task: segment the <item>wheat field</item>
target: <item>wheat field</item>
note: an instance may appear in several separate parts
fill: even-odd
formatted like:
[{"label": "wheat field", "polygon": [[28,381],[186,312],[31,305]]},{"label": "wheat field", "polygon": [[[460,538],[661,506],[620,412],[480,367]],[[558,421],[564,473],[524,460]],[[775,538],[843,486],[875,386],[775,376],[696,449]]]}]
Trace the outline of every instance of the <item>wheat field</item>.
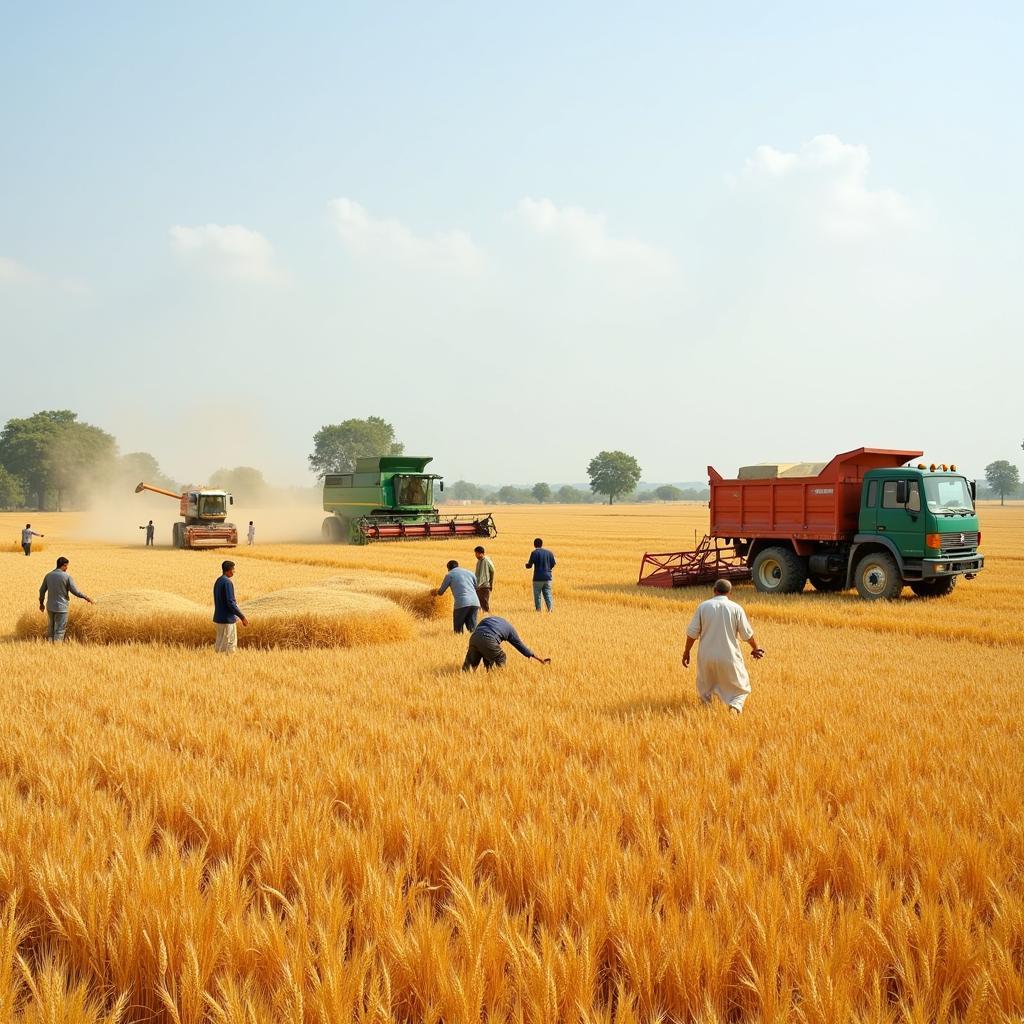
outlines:
[{"label": "wheat field", "polygon": [[[293,588],[361,588],[406,615],[407,637],[353,647],[246,649],[227,659],[207,649],[150,642],[56,647],[14,636],[18,619],[35,611],[39,580],[63,553],[79,586],[95,598],[127,590],[161,591],[206,607],[222,554],[80,540],[75,517],[34,515],[49,550],[29,558],[0,549],[0,674],[4,703],[0,748],[0,1021],[208,1024],[477,1022],[1007,1022],[1024,1020],[1024,732],[1019,714],[1024,672],[1024,506],[982,508],[985,573],[944,600],[868,604],[849,594],[763,597],[740,585],[734,595],[747,609],[768,657],[751,666],[753,693],[741,718],[696,704],[693,675],[678,664],[687,620],[702,591],[643,592],[634,587],[641,553],[687,547],[708,513],[699,506],[503,507],[496,515],[501,535],[486,545],[498,568],[493,602],[550,667],[511,654],[504,673],[460,674],[466,639],[452,635],[447,611],[415,606],[452,556],[471,566],[473,544],[421,543],[361,548],[289,543],[237,549],[236,591],[248,602]],[[554,615],[534,614],[525,561],[537,533],[557,554]],[[18,516],[0,516],[0,534],[13,534]]]}]

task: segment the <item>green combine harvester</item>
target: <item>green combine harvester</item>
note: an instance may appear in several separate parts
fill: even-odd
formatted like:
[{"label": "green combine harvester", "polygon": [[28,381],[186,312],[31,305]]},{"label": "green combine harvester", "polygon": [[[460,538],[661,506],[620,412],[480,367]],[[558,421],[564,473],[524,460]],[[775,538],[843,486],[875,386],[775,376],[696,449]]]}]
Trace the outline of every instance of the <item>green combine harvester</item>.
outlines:
[{"label": "green combine harvester", "polygon": [[442,516],[433,503],[433,484],[437,480],[439,491],[443,491],[442,477],[423,472],[431,457],[397,455],[358,458],[353,473],[327,474],[324,479],[323,510],[331,513],[322,523],[322,535],[327,541],[363,544],[374,542],[469,537],[494,537],[497,532],[492,515],[469,514]]}]

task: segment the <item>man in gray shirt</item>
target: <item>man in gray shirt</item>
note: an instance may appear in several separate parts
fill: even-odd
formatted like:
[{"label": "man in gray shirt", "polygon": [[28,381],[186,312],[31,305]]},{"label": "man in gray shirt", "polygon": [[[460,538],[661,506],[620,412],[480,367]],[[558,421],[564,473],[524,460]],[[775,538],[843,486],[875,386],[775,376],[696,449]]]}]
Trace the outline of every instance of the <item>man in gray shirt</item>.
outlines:
[{"label": "man in gray shirt", "polygon": [[26,556],[30,556],[33,536],[42,538],[44,535],[33,530],[28,522],[25,527],[21,532],[21,540],[22,548]]},{"label": "man in gray shirt", "polygon": [[67,570],[69,559],[63,556],[57,559],[55,569],[46,574],[39,591],[39,606],[40,612],[45,610],[48,615],[48,640],[53,643],[62,643],[67,629],[69,606],[69,595],[74,595],[90,604],[95,603],[89,597],[78,590]]},{"label": "man in gray shirt", "polygon": [[459,563],[455,560],[450,560],[447,564],[447,572],[440,586],[435,593],[440,596],[450,589],[454,599],[453,622],[454,633],[461,634],[466,626],[471,633],[476,627],[478,614],[480,609],[480,600],[477,595],[475,574],[466,569],[459,568]]}]

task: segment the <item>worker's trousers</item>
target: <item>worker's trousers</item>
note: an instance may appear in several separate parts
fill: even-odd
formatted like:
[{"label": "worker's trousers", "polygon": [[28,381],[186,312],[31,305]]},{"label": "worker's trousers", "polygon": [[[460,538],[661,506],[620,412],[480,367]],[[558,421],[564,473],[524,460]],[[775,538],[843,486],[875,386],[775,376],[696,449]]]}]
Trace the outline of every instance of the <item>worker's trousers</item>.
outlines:
[{"label": "worker's trousers", "polygon": [[491,587],[477,587],[476,591],[482,611],[486,612],[490,612],[490,605],[489,604],[491,591]]},{"label": "worker's trousers", "polygon": [[507,658],[500,643],[494,635],[487,630],[480,634],[474,633],[470,639],[462,670],[464,672],[475,670],[482,661],[488,672],[493,667],[502,667],[506,664]]},{"label": "worker's trousers", "polygon": [[22,547],[25,555],[30,557],[31,549],[31,544],[22,543]]},{"label": "worker's trousers", "polygon": [[471,633],[476,628],[479,606],[454,607],[453,616],[453,621],[454,633],[461,634],[466,626]]},{"label": "worker's trousers", "polygon": [[68,620],[68,612],[56,612],[48,611],[48,640],[53,643],[62,643],[65,637]]},{"label": "worker's trousers", "polygon": [[533,592],[536,611],[540,612],[542,597],[548,612],[552,611],[553,600],[552,599],[552,581],[533,581]]},{"label": "worker's trousers", "polygon": [[223,624],[225,623],[215,623],[216,629],[215,652],[233,654],[237,649],[237,627],[235,623]]}]

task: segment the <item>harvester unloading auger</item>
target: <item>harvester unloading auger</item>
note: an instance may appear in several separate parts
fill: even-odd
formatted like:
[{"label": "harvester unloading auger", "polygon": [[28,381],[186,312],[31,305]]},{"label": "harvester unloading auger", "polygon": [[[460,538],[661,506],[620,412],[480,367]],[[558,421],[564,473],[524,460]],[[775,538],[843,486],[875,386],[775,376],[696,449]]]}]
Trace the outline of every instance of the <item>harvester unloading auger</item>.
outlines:
[{"label": "harvester unloading auger", "polygon": [[180,514],[185,521],[173,524],[173,547],[187,549],[225,547],[236,547],[238,542],[238,534],[235,524],[226,522],[229,506],[233,504],[233,496],[224,490],[194,489],[179,494],[141,481],[135,489],[136,494],[148,490],[180,501]]},{"label": "harvester unloading auger", "polygon": [[330,514],[322,523],[322,534],[325,540],[360,544],[385,541],[494,537],[497,532],[492,515],[472,513],[442,516],[433,503],[433,483],[439,481],[439,490],[443,490],[442,477],[423,472],[431,457],[401,456],[359,457],[353,473],[327,474],[324,479],[323,509]]}]

